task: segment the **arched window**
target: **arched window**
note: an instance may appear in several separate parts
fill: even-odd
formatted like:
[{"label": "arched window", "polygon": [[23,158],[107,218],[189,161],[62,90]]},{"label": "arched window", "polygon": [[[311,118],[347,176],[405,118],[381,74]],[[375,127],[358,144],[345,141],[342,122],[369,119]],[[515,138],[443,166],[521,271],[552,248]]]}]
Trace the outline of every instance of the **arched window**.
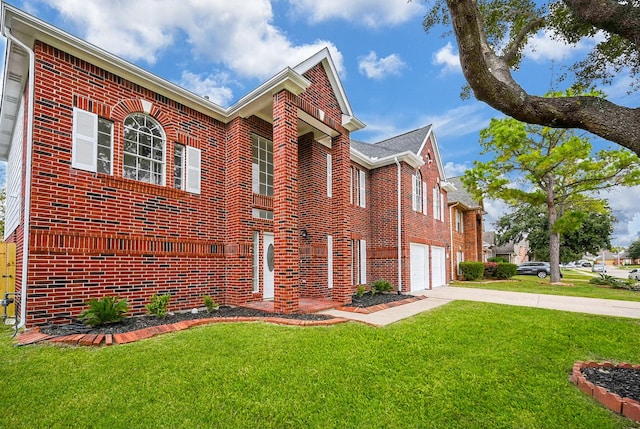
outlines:
[{"label": "arched window", "polygon": [[160,125],[151,117],[142,113],[135,113],[128,116],[124,122],[124,155],[123,170],[125,178],[160,185],[165,185],[165,135]]}]

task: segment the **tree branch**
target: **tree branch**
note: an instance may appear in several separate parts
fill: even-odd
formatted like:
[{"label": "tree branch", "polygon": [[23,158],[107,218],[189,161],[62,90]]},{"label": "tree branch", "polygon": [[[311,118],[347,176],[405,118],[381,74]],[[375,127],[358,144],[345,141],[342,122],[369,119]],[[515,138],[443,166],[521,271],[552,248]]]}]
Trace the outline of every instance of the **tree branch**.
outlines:
[{"label": "tree branch", "polygon": [[634,5],[635,2],[630,1],[623,3],[613,0],[564,0],[564,2],[571,11],[577,16],[595,27],[620,36],[628,40],[637,46],[640,42],[640,27],[638,23],[640,19],[640,8]]},{"label": "tree branch", "polygon": [[520,121],[558,128],[576,128],[583,129],[628,148],[640,155],[640,109],[627,108],[597,97],[583,96],[555,98],[546,98],[528,94],[513,78],[508,64],[504,59],[497,56],[487,43],[482,23],[482,18],[474,0],[447,0],[453,26],[456,35],[463,72],[477,99]]},{"label": "tree branch", "polygon": [[543,26],[546,20],[542,17],[533,17],[519,32],[514,39],[505,50],[501,58],[507,63],[511,65],[515,59],[524,42],[526,37],[530,32],[535,31]]}]

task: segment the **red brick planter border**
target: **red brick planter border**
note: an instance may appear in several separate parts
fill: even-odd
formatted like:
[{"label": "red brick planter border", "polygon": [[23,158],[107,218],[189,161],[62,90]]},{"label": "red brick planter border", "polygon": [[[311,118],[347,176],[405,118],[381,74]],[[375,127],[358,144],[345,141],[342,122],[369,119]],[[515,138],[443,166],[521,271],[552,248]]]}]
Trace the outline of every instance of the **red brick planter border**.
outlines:
[{"label": "red brick planter border", "polygon": [[336,308],[336,310],[362,314],[369,314],[386,309],[418,301],[427,298],[426,296],[415,296],[413,297],[408,297],[408,298],[392,302],[363,308],[359,307],[343,306]]},{"label": "red brick planter border", "polygon": [[582,391],[595,399],[607,408],[632,420],[640,423],[640,402],[626,397],[623,398],[618,395],[607,390],[588,381],[581,371],[583,368],[594,367],[611,367],[640,369],[640,365],[634,365],[627,363],[622,363],[615,365],[610,362],[606,362],[599,363],[592,361],[583,362],[579,361],[574,364],[571,376],[571,381]]},{"label": "red brick planter border", "polygon": [[170,324],[156,326],[120,334],[78,334],[62,336],[52,336],[42,333],[38,327],[22,334],[17,338],[18,345],[27,345],[42,342],[47,342],[57,344],[65,344],[77,346],[110,346],[116,344],[126,344],[170,332],[175,332],[191,328],[191,327],[217,323],[254,322],[260,321],[274,324],[294,326],[328,326],[348,322],[348,319],[340,318],[321,320],[304,320],[275,317],[215,317],[199,319],[188,320]]}]

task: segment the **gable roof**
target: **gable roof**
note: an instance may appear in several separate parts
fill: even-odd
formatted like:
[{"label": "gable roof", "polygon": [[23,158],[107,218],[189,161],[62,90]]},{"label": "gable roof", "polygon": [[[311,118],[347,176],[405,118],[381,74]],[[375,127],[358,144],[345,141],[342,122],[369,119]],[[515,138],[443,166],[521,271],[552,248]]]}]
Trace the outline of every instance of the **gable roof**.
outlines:
[{"label": "gable roof", "polygon": [[463,184],[460,176],[448,178],[448,182],[453,183],[455,190],[448,192],[448,200],[449,204],[458,204],[462,205],[468,209],[483,209],[482,205],[477,201],[473,199],[472,195],[467,191]]},{"label": "gable roof", "polygon": [[[359,161],[353,156],[355,151],[357,155],[365,156],[369,161],[369,163],[375,166],[387,165],[394,162],[395,158],[403,157],[403,160],[415,168],[422,166],[426,162],[422,155],[426,145],[431,143],[433,150],[433,157],[432,161],[435,161],[442,181],[441,185],[449,192],[455,188],[446,178],[441,158],[439,149],[432,125],[428,125],[372,144],[352,140],[352,159]],[[385,163],[378,165],[382,161]]]}]

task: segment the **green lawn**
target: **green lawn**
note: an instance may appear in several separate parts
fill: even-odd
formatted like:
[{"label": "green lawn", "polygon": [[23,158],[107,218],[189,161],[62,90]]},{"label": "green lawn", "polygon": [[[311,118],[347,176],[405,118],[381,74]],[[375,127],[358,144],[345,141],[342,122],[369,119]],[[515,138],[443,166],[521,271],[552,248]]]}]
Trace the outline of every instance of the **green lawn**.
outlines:
[{"label": "green lawn", "polygon": [[99,348],[65,348],[45,345],[13,347],[7,328],[0,328],[0,391],[3,407],[0,419],[1,428],[448,428],[629,428],[638,426],[602,407],[568,381],[573,362],[586,359],[639,362],[640,324],[637,320],[596,316],[538,309],[458,301],[380,329],[357,323],[311,328],[287,327],[258,323],[209,325],[130,344]]},{"label": "green lawn", "polygon": [[509,281],[491,281],[475,282],[459,281],[452,284],[450,286],[500,290],[509,291],[584,297],[593,298],[612,299],[632,301],[640,301],[640,292],[594,285],[588,282],[593,276],[579,271],[569,270],[562,270],[563,277],[562,281],[563,285],[554,285],[550,284],[549,278],[544,279],[540,279],[535,276],[529,276],[519,275],[515,276]]}]

